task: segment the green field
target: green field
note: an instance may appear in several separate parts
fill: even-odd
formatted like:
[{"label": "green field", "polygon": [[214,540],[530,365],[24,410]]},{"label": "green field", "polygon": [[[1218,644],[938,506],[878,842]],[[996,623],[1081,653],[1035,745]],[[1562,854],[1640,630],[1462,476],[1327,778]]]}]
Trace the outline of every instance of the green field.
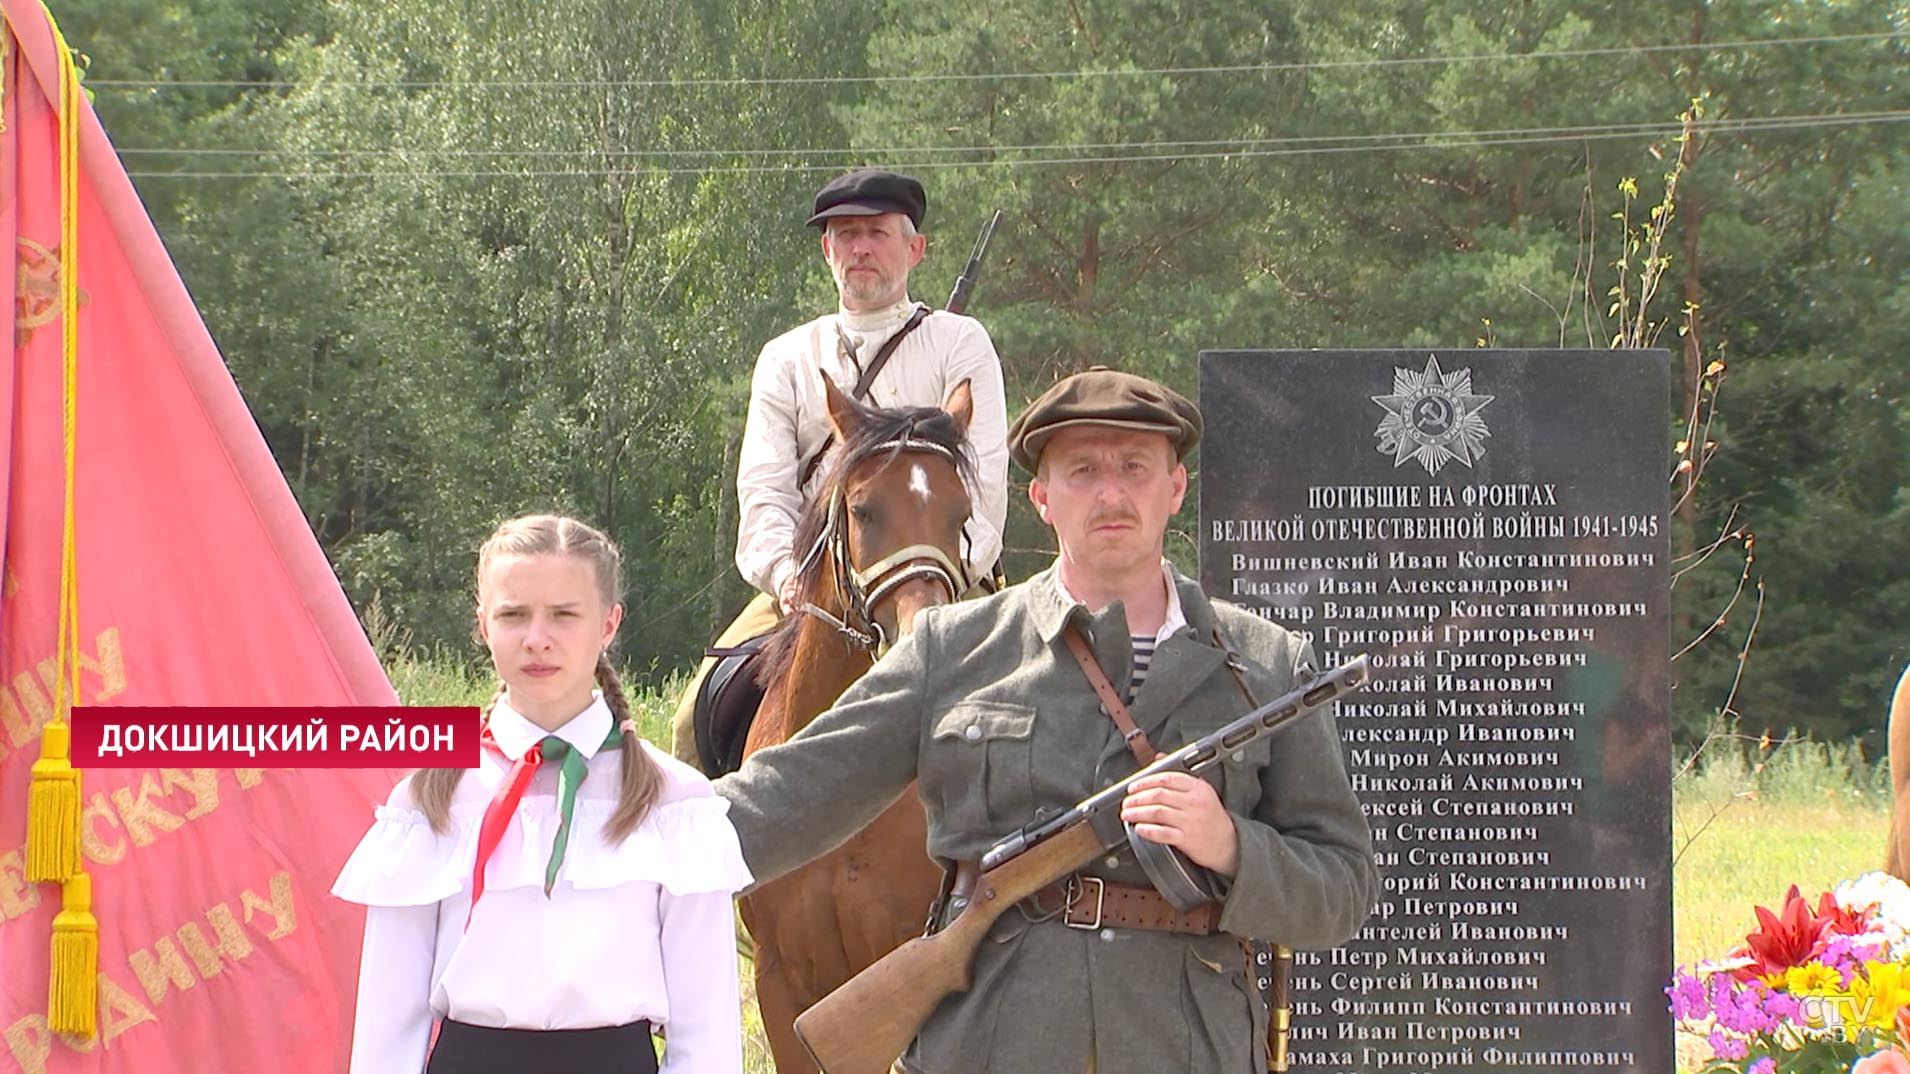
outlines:
[{"label": "green field", "polygon": [[1710,823],[1683,851],[1675,866],[1675,961],[1682,964],[1722,954],[1754,928],[1753,904],[1776,908],[1789,884],[1796,883],[1808,898],[1846,879],[1881,868],[1888,818],[1883,808],[1832,800],[1821,802],[1764,802],[1755,799],[1736,803],[1714,818],[1712,802],[1679,802],[1674,820],[1674,839],[1686,836]]},{"label": "green field", "polygon": [[[1888,821],[1888,781],[1880,766],[1864,761],[1854,746],[1831,746],[1807,741],[1767,745],[1720,734],[1675,776],[1671,840],[1674,859],[1674,963],[1681,965],[1723,955],[1755,927],[1754,905],[1777,906],[1793,882],[1810,898],[1841,881],[1881,868]],[[442,663],[397,662],[391,669],[402,698],[409,704],[481,704],[492,685]],[[638,693],[633,699],[648,738],[667,747],[673,683],[656,693]],[[752,1074],[772,1071],[744,964],[747,1070]]]},{"label": "green field", "polygon": [[1716,761],[1680,776],[1674,783],[1672,842],[1674,865],[1675,962],[1682,964],[1723,954],[1755,926],[1754,904],[1775,908],[1793,882],[1810,898],[1838,882],[1882,868],[1888,821],[1887,779],[1878,767],[1864,763],[1854,749],[1804,742],[1764,750],[1748,743],[1745,755],[1724,750]]}]

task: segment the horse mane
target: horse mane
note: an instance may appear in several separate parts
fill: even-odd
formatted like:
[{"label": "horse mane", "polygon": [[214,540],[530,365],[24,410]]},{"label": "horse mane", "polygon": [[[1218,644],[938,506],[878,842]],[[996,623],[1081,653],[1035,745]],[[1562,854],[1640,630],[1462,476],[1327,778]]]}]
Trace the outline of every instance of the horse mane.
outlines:
[{"label": "horse mane", "polygon": [[[893,442],[907,437],[932,443],[951,452],[964,485],[973,488],[975,463],[966,446],[965,434],[949,413],[937,407],[882,408],[848,399],[858,418],[853,435],[831,449],[836,459],[825,468],[827,478],[799,517],[794,540],[795,555],[805,557],[828,525],[831,505],[851,475],[876,455],[898,456],[904,451]],[[793,665],[797,640],[804,615],[788,614],[774,630],[760,653],[757,683],[767,689],[782,678]],[[815,600],[815,589],[829,566],[827,556],[818,556],[798,568],[795,587],[802,600]]]}]

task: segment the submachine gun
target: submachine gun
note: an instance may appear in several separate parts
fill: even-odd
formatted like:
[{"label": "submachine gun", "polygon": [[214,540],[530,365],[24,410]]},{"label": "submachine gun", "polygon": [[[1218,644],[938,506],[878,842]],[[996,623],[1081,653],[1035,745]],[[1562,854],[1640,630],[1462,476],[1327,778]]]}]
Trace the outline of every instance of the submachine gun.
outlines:
[{"label": "submachine gun", "polygon": [[957,917],[939,932],[906,942],[819,1001],[795,1019],[795,1032],[826,1074],[886,1074],[945,996],[970,987],[972,955],[997,918],[1008,909],[1110,851],[1129,844],[1130,834],[1118,815],[1129,785],[1145,776],[1163,772],[1199,773],[1242,747],[1287,726],[1305,714],[1352,694],[1370,679],[1368,658],[1362,655],[1323,674],[1088,797],[1060,815],[1017,832],[993,846],[982,859],[982,873],[969,900]]}]

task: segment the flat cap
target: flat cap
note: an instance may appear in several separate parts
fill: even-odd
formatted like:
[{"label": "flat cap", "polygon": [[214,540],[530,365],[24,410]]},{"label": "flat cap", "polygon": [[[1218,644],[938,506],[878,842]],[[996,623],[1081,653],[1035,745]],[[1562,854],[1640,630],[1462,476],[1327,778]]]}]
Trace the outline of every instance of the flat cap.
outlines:
[{"label": "flat cap", "polygon": [[1175,391],[1145,378],[1099,365],[1060,380],[1029,405],[1012,426],[1008,438],[1012,459],[1031,475],[1037,471],[1041,453],[1050,435],[1064,428],[1093,425],[1160,433],[1174,445],[1177,459],[1183,459],[1197,445],[1204,427],[1197,407]]},{"label": "flat cap", "polygon": [[815,197],[813,214],[807,222],[810,226],[825,227],[827,219],[843,216],[870,216],[892,213],[904,213],[918,229],[926,213],[927,199],[921,183],[912,177],[878,169],[858,169],[831,180],[820,189]]}]

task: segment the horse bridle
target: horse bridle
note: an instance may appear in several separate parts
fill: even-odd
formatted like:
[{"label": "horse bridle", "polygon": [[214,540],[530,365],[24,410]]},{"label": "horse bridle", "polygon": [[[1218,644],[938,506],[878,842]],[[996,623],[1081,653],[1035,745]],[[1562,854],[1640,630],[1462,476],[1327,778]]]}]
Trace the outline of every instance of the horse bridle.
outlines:
[{"label": "horse bridle", "polygon": [[[970,586],[965,568],[935,545],[915,544],[900,548],[860,571],[849,560],[847,506],[841,483],[835,485],[824,527],[797,567],[798,576],[810,570],[827,553],[834,568],[838,598],[845,612],[840,618],[811,602],[805,602],[797,609],[826,622],[858,646],[878,656],[893,642],[873,613],[877,607],[907,583],[924,577],[942,585],[953,602]],[[923,452],[940,456],[959,468],[959,456],[941,444],[906,434],[873,446],[867,454]]]}]

